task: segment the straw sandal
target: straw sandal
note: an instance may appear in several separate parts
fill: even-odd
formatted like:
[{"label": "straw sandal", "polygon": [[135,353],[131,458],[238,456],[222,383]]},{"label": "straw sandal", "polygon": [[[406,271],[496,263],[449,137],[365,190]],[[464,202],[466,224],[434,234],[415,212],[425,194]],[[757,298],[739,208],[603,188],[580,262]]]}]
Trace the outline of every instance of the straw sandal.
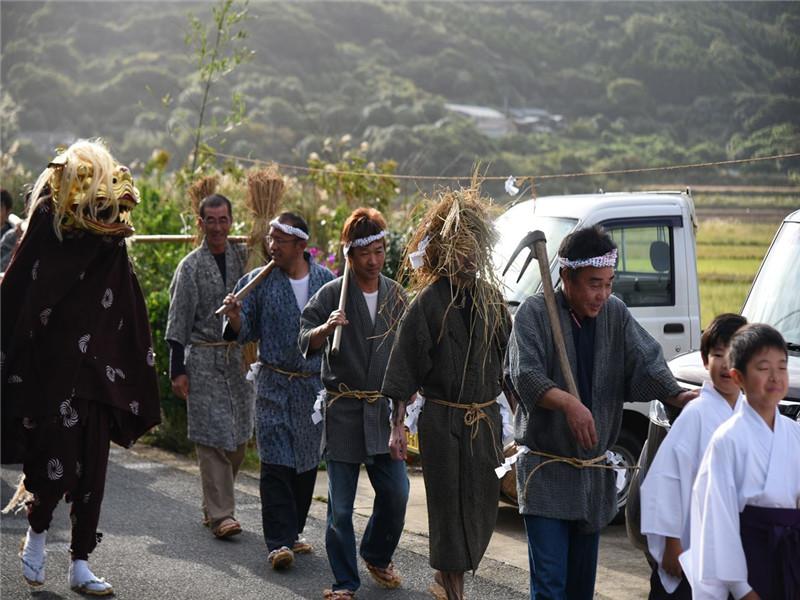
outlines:
[{"label": "straw sandal", "polygon": [[268,560],[274,570],[282,570],[287,569],[293,565],[294,561],[294,554],[292,550],[285,546],[272,550],[268,556]]},{"label": "straw sandal", "polygon": [[335,590],[327,589],[323,591],[323,596],[324,600],[353,600],[355,597],[355,592],[353,591],[344,589],[340,590]]},{"label": "straw sandal", "polygon": [[[103,578],[99,578],[90,571],[86,561],[71,561],[69,571],[69,584],[71,589],[75,592],[91,596],[108,596],[114,594],[113,586]],[[84,567],[78,567],[77,562],[82,562]]]},{"label": "straw sandal", "polygon": [[435,600],[448,600],[446,591],[442,585],[435,581],[428,586],[428,591]]},{"label": "straw sandal", "polygon": [[304,537],[299,538],[293,543],[292,550],[295,554],[309,554],[313,552],[313,547]]},{"label": "straw sandal", "polygon": [[240,534],[242,531],[241,525],[234,519],[230,518],[226,518],[215,528],[213,529],[213,533],[216,538],[221,539]]},{"label": "straw sandal", "polygon": [[373,565],[365,561],[366,568],[376,583],[383,588],[392,589],[400,587],[402,580],[400,576],[395,569],[394,565],[390,562],[384,569]]},{"label": "straw sandal", "polygon": [[30,550],[27,546],[25,537],[23,537],[20,543],[20,547],[18,555],[22,564],[22,571],[23,577],[28,585],[35,588],[42,586],[45,582],[45,568],[47,551],[43,549],[40,555]]}]

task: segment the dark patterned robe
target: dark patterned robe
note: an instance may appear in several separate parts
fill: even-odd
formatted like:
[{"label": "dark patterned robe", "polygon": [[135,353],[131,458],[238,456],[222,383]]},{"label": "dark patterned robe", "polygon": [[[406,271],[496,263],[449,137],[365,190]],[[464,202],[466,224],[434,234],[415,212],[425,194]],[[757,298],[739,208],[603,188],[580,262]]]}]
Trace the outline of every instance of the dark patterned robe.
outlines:
[{"label": "dark patterned robe", "polygon": [[[58,437],[85,420],[88,403],[105,403],[112,412],[110,440],[126,447],[161,420],[150,328],[142,293],[128,257],[124,238],[94,235],[84,232],[65,234],[62,242],[53,231],[51,206],[43,203],[34,215],[0,287],[2,307],[2,390],[3,462],[20,462],[27,452],[20,432],[47,424],[50,447],[59,448]],[[65,464],[59,456],[50,456],[46,464],[26,464],[26,485],[31,492],[44,484],[69,490],[77,465]]]},{"label": "dark patterned robe", "polygon": [[419,419],[419,442],[428,509],[430,541],[430,565],[437,570],[462,572],[476,569],[488,545],[496,522],[500,485],[494,470],[502,461],[502,420],[497,402],[483,409],[487,417],[478,423],[476,437],[472,437],[473,429],[464,423],[465,410],[436,404],[430,399],[437,399],[459,404],[484,403],[499,396],[504,352],[511,321],[505,321],[494,343],[487,348],[482,320],[468,306],[450,306],[452,294],[449,279],[442,278],[421,292],[410,305],[400,325],[390,358],[382,388],[386,395],[396,401],[407,401],[418,389],[427,399]]}]

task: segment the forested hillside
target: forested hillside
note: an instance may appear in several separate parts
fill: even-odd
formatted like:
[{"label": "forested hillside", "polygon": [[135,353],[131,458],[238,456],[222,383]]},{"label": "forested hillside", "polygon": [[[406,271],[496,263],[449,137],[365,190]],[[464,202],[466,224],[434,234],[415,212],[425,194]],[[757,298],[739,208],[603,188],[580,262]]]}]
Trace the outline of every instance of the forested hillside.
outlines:
[{"label": "forested hillside", "polygon": [[[494,175],[616,169],[739,158],[800,150],[800,2],[716,3],[522,3],[256,2],[249,5],[245,44],[254,54],[212,87],[212,115],[220,121],[231,112],[233,93],[243,101],[245,121],[208,143],[222,152],[304,164],[310,151],[323,152],[325,139],[350,134],[355,142],[367,141],[369,159],[396,159],[398,173],[467,174],[478,159]],[[167,149],[174,169],[186,162],[201,95],[194,57],[183,38],[189,29],[188,11],[208,23],[212,4],[177,2],[3,2],[2,7],[2,150],[20,140],[19,161],[38,169],[55,145],[80,137],[103,135],[121,159],[146,161],[155,149]],[[491,138],[480,133],[471,121],[446,110],[445,103],[475,104],[499,109],[539,108],[564,117],[551,131],[535,131]],[[735,181],[783,183],[800,178],[800,162],[794,159],[697,174],[705,182]]]}]

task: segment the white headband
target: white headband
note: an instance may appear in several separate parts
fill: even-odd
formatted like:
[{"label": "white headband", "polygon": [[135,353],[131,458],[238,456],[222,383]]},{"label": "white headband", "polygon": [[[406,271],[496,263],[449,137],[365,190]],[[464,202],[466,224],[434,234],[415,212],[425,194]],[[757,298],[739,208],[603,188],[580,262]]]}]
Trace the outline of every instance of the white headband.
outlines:
[{"label": "white headband", "polygon": [[614,249],[603,255],[595,257],[572,260],[559,256],[558,260],[561,267],[564,268],[577,269],[585,267],[594,267],[598,268],[611,267],[615,267],[617,260],[617,249]]},{"label": "white headband", "polygon": [[303,240],[309,240],[309,235],[301,229],[279,222],[276,218],[269,222],[269,226],[280,230],[288,235],[291,235],[299,238]]},{"label": "white headband", "polygon": [[369,245],[376,241],[384,238],[387,234],[386,230],[383,230],[378,233],[365,237],[356,239],[345,243],[344,248],[344,254],[348,254],[350,248],[354,246],[359,247],[364,247]]}]

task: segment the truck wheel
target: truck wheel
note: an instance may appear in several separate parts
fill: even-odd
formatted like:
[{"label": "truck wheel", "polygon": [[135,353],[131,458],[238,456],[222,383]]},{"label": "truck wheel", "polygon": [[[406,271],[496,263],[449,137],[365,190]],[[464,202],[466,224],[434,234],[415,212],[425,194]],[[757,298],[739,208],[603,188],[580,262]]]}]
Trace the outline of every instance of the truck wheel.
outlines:
[{"label": "truck wheel", "polygon": [[[615,454],[616,458],[621,461],[621,466],[630,467],[636,466],[638,458],[641,452],[643,444],[636,435],[627,430],[623,429],[620,433],[617,442],[611,447],[611,452]],[[616,517],[612,520],[612,524],[621,524],[625,522],[625,508],[630,488],[631,481],[634,473],[632,469],[625,469],[624,475],[625,479],[622,489],[618,490],[617,501],[618,511]]]}]

